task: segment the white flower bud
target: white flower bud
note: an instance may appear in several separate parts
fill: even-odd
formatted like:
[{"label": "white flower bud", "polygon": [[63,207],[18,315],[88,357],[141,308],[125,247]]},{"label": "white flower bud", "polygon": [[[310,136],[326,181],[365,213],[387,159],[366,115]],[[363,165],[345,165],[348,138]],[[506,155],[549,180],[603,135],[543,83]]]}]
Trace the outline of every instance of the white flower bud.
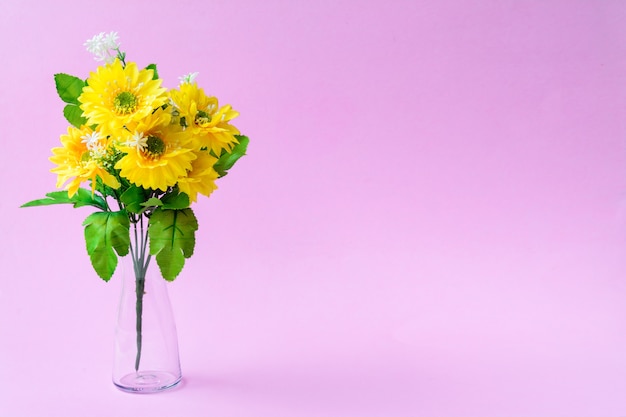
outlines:
[{"label": "white flower bud", "polygon": [[196,77],[198,76],[199,72],[195,72],[179,77],[179,80],[181,85],[186,83],[190,84],[194,82]]},{"label": "white flower bud", "polygon": [[115,59],[118,53],[120,45],[117,32],[111,32],[107,34],[101,31],[101,33],[86,41],[84,45],[89,53],[93,54],[96,61],[104,61],[107,63],[112,63]]}]

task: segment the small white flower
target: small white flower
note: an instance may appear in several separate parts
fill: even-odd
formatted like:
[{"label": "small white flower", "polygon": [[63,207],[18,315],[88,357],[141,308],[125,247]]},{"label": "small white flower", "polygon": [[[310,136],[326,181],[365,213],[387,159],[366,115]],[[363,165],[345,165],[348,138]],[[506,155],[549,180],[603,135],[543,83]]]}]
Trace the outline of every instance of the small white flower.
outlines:
[{"label": "small white flower", "polygon": [[106,48],[114,50],[119,49],[120,46],[119,39],[117,32],[111,32],[108,34],[103,36],[103,42]]},{"label": "small white flower", "polygon": [[101,137],[100,132],[94,132],[85,135],[81,137],[81,142],[86,144],[87,149],[89,150],[93,150],[97,149],[100,145],[99,144]]},{"label": "small white flower", "polygon": [[98,146],[98,147],[90,151],[90,155],[92,159],[101,159],[105,158],[107,154],[107,149],[103,146]]},{"label": "small white flower", "polygon": [[144,150],[147,146],[147,140],[148,138],[144,136],[142,132],[135,132],[130,139],[125,142],[124,145],[130,147],[135,147],[139,150]]},{"label": "small white flower", "polygon": [[95,60],[100,61],[104,61],[107,63],[112,63],[115,59],[119,51],[120,43],[118,42],[119,38],[117,32],[111,32],[107,34],[101,31],[101,33],[86,41],[84,45],[89,53],[94,55]]},{"label": "small white flower", "polygon": [[92,38],[86,41],[84,45],[86,47],[87,51],[93,54],[95,54],[99,52],[101,48],[102,43],[102,39],[104,35],[104,33],[100,33],[99,35],[96,35]]},{"label": "small white flower", "polygon": [[195,78],[198,76],[199,72],[195,72],[179,77],[180,83],[181,85],[186,83],[190,84],[194,82]]}]

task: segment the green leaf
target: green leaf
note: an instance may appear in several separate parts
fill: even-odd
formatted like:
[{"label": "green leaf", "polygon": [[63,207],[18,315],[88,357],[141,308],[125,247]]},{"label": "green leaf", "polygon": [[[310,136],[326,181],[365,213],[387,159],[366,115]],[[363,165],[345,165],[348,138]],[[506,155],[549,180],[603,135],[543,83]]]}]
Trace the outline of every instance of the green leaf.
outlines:
[{"label": "green leaf", "polygon": [[153,80],[157,80],[159,77],[156,64],[148,64],[150,65],[146,66],[146,69],[150,69],[153,70]]},{"label": "green leaf", "polygon": [[[163,209],[178,210],[188,208],[190,205],[190,201],[188,196],[184,193],[178,192],[176,188],[174,191],[171,191],[160,198],[154,197],[150,198],[144,202],[139,205],[145,208],[152,207],[160,207]],[[140,211],[144,211],[144,209]]]},{"label": "green leaf", "polygon": [[[113,188],[106,185],[100,176],[96,176],[96,185],[95,189],[98,190],[103,197],[112,197],[116,199],[116,201],[119,194],[116,190],[123,189],[121,186],[116,189]],[[120,179],[118,176],[118,180]]]},{"label": "green leaf", "polygon": [[120,196],[120,200],[124,203],[126,210],[132,213],[141,213],[146,210],[142,205],[145,201],[147,196],[145,191],[143,188],[132,185]]},{"label": "green leaf", "polygon": [[86,206],[93,206],[105,211],[107,208],[106,203],[103,198],[90,192],[90,191],[83,188],[79,188],[76,194],[75,194],[70,198],[67,191],[58,191],[47,193],[46,198],[33,200],[22,205],[21,207],[31,207],[52,205],[59,204],[73,204],[74,208]]},{"label": "green leaf", "polygon": [[188,195],[184,193],[175,192],[171,192],[163,196],[161,199],[163,203],[163,209],[184,209],[190,207],[190,201]]},{"label": "green leaf", "polygon": [[189,208],[181,210],[166,210],[159,208],[151,215],[148,229],[150,244],[150,254],[155,256],[163,278],[169,281],[173,281],[183,269],[186,258],[192,257],[195,245],[195,232],[198,228],[198,223],[193,211]]},{"label": "green leaf", "polygon": [[227,175],[227,171],[232,168],[239,159],[246,154],[248,143],[249,145],[249,137],[240,135],[235,135],[239,142],[232,150],[231,152],[223,151],[218,160],[214,165],[214,168],[220,177]]},{"label": "green leaf", "polygon": [[87,119],[82,116],[82,110],[77,105],[71,104],[67,104],[64,108],[63,113],[67,121],[75,127],[79,128],[87,123]]},{"label": "green leaf", "polygon": [[130,242],[129,229],[130,224],[128,216],[124,210],[117,212],[100,212],[94,213],[87,217],[83,223],[85,227],[84,233],[87,251],[90,257],[91,263],[99,277],[108,282],[115,271],[118,261],[117,255],[124,256],[128,254]]},{"label": "green leaf", "polygon": [[79,105],[78,97],[82,94],[82,90],[85,85],[85,82],[77,77],[62,73],[54,75],[57,93],[64,102],[70,104]]},{"label": "green leaf", "polygon": [[146,207],[159,207],[163,205],[163,203],[160,199],[155,197],[151,197],[151,198],[147,200],[143,203],[141,203],[141,206]]}]

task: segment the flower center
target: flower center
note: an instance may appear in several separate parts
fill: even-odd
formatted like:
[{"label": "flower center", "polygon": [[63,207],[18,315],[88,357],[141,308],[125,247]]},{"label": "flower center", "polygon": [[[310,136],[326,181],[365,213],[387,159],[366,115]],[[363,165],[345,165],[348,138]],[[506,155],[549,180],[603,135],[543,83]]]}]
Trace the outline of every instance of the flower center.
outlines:
[{"label": "flower center", "polygon": [[194,122],[198,125],[205,125],[211,122],[211,116],[206,112],[202,110],[199,110],[195,116]]},{"label": "flower center", "polygon": [[154,158],[158,158],[160,156],[165,152],[166,148],[164,141],[160,138],[156,136],[150,135],[146,141],[146,145],[144,149],[145,154],[150,157]]},{"label": "flower center", "polygon": [[133,93],[126,91],[120,93],[115,97],[114,102],[114,107],[115,111],[119,114],[128,114],[134,112],[138,104],[138,99]]}]

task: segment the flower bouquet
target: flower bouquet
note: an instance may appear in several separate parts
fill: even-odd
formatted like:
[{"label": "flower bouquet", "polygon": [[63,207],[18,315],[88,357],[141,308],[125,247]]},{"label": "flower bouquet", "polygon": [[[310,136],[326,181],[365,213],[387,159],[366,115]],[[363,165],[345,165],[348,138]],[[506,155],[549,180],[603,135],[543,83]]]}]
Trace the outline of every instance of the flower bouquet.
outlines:
[{"label": "flower bouquet", "polygon": [[[159,282],[173,281],[183,269],[186,260],[193,254],[198,223],[191,206],[202,195],[208,197],[216,188],[215,181],[225,175],[246,151],[248,141],[231,122],[239,114],[228,105],[219,106],[217,97],[206,95],[195,81],[197,72],[181,77],[178,88],[164,89],[155,64],[141,68],[134,62],[127,62],[125,53],[120,50],[117,33],[101,33],[84,44],[101,64],[86,80],[66,74],[55,74],[56,91],[65,105],[63,112],[70,126],[60,138],[62,146],[53,148],[50,160],[56,165],[51,171],[57,174],[57,187],[65,190],[48,193],[45,198],[27,202],[23,207],[70,204],[76,207],[90,206],[98,210],[86,218],[83,224],[87,252],[97,275],[108,282],[118,265],[118,256],[132,263],[132,308],[120,308],[117,337],[122,333],[132,333],[132,350],[127,341],[118,342],[118,355],[133,353],[131,361],[116,358],[117,362],[132,363],[132,370],[123,369],[126,365],[114,366],[114,383],[121,389],[137,392],[157,391],[177,384],[181,379],[175,328],[171,319],[167,325],[163,310],[154,314],[156,328],[168,328],[165,333],[155,336],[158,354],[149,354],[146,325],[147,309],[158,308],[145,301],[159,291],[147,278],[151,259],[155,259],[162,278]],[[165,360],[171,369],[159,370],[160,355],[176,356]],[[165,310],[169,310],[169,301],[165,292]],[[130,314],[132,318],[121,318],[122,314]]]}]

